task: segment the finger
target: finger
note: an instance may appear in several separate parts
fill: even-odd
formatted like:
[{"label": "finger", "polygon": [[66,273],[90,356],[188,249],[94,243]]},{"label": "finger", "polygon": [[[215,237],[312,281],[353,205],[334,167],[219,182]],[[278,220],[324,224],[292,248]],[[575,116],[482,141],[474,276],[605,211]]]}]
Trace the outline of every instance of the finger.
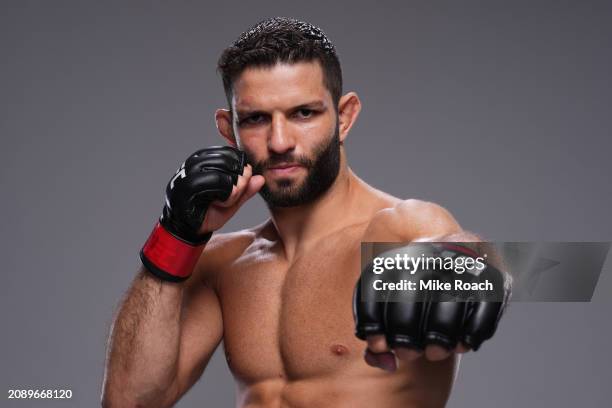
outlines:
[{"label": "finger", "polygon": [[244,167],[243,172],[241,175],[241,178],[246,178],[247,182],[249,180],[252,175],[253,170],[251,165],[249,164],[248,164]]},{"label": "finger", "polygon": [[413,361],[419,358],[423,355],[422,351],[416,349],[404,347],[397,347],[393,349],[395,354],[400,361],[408,362]]},{"label": "finger", "polygon": [[[181,183],[175,188],[198,192],[193,195],[188,205],[200,205],[204,203],[208,204],[212,200],[216,202],[226,201],[230,197],[234,190],[235,185],[233,184],[231,176],[228,173],[216,170],[212,170],[207,172],[199,174],[191,179],[189,183]],[[210,189],[213,184],[217,188]]]},{"label": "finger", "polygon": [[247,165],[244,170],[243,175],[238,177],[238,181],[234,187],[233,185],[232,192],[228,198],[228,199],[222,202],[217,203],[219,207],[226,208],[232,207],[237,204],[242,197],[246,191],[248,185],[252,174],[252,169],[250,165]]},{"label": "finger", "polygon": [[390,372],[394,372],[397,368],[397,364],[395,356],[392,352],[376,353],[366,349],[365,353],[364,358],[367,364],[373,367],[380,368]]},{"label": "finger", "polygon": [[226,172],[231,175],[234,183],[236,183],[238,176],[243,173],[244,166],[246,159],[244,153],[238,150],[228,146],[221,146],[202,149],[196,152],[189,157],[186,162],[186,168],[190,169],[194,172],[199,172],[209,170],[216,170]]},{"label": "finger", "polygon": [[385,313],[385,322],[387,337],[392,347],[397,348],[401,347],[419,350],[423,347],[421,334],[422,320],[424,313],[424,304],[421,302],[415,302],[407,301],[405,302],[390,302],[386,304]]},{"label": "finger", "polygon": [[249,182],[252,175],[252,167],[248,164],[244,169],[243,173],[242,175],[238,177],[238,180],[236,186],[236,190],[237,190],[236,194],[237,196],[234,203],[243,195]]},{"label": "finger", "polygon": [[223,211],[226,217],[232,217],[244,203],[254,195],[264,185],[265,181],[263,176],[256,175],[251,177],[249,183],[240,196],[235,193],[239,200],[230,206],[231,202],[236,200],[231,199],[223,203],[215,204],[219,210]]},{"label": "finger", "polygon": [[474,351],[478,350],[482,343],[486,340],[492,337],[496,330],[498,321],[504,308],[504,304],[500,302],[476,302],[472,310],[468,319],[462,341],[471,347]]},{"label": "finger", "polygon": [[440,361],[445,359],[449,357],[452,353],[452,352],[441,346],[433,344],[427,346],[425,350],[425,354],[426,358],[430,361]]},{"label": "finger", "polygon": [[368,345],[368,349],[375,353],[381,353],[391,351],[387,344],[386,339],[384,335],[369,335],[366,339]]},{"label": "finger", "polygon": [[385,328],[383,324],[383,311],[384,303],[375,301],[375,294],[371,289],[371,281],[375,275],[371,274],[363,274],[357,282],[353,294],[353,314],[355,322],[355,335],[362,340],[367,340],[368,336],[381,335],[385,332]]},{"label": "finger", "polygon": [[433,344],[444,347],[448,350],[452,350],[456,347],[463,323],[466,309],[466,302],[461,302],[446,301],[431,303],[427,317],[425,329],[425,339],[427,344]]},{"label": "finger", "polygon": [[233,185],[231,193],[226,200],[222,201],[218,200],[213,202],[212,204],[217,207],[226,208],[228,208],[232,206],[236,201],[239,197],[239,193],[238,189],[236,185]]},{"label": "finger", "polygon": [[260,175],[255,175],[250,178],[245,190],[241,196],[236,206],[239,207],[241,206],[258,192],[262,188],[265,183],[265,178]]}]

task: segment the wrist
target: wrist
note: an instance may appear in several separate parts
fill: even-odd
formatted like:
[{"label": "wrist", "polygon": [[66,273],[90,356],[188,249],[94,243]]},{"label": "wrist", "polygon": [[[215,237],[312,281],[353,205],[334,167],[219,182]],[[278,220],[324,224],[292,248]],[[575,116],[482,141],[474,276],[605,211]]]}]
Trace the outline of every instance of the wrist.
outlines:
[{"label": "wrist", "polygon": [[195,217],[190,217],[185,214],[181,217],[172,216],[172,213],[167,206],[164,206],[162,213],[159,220],[159,224],[168,232],[181,241],[185,242],[193,246],[205,244],[209,241],[212,235],[213,231],[205,233],[200,233],[199,230],[204,222],[205,212],[199,216]]},{"label": "wrist", "polygon": [[186,241],[176,236],[169,231],[158,221],[155,226],[140,252],[140,257],[145,268],[154,275],[163,280],[174,282],[180,282],[186,280],[191,274],[211,234],[207,234],[206,241],[196,244]]}]

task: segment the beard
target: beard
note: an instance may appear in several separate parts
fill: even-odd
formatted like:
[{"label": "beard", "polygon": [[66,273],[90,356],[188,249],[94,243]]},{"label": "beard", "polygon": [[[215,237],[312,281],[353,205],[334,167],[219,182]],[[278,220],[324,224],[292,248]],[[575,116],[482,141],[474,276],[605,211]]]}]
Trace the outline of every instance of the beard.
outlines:
[{"label": "beard", "polygon": [[306,178],[300,183],[287,177],[276,180],[277,189],[272,190],[266,182],[259,193],[270,208],[299,206],[313,202],[329,189],[339,174],[340,164],[340,151],[339,128],[337,124],[334,133],[331,138],[316,147],[312,159],[305,156],[297,156],[291,153],[273,155],[265,161],[255,162],[249,152],[245,151],[248,161],[253,167],[253,174],[262,174],[265,169],[280,163],[291,163],[301,165],[307,170]]}]

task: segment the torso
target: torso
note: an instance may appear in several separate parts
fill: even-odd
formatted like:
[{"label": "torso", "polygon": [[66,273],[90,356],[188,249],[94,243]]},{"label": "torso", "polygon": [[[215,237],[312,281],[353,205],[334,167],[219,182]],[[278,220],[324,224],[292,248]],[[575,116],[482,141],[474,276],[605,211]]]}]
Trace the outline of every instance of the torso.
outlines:
[{"label": "torso", "polygon": [[363,358],[366,343],[355,337],[352,310],[352,294],[359,274],[360,242],[367,241],[366,231],[369,222],[359,222],[332,233],[298,253],[290,264],[286,261],[279,243],[265,238],[266,227],[245,233],[227,243],[236,247],[234,260],[215,272],[215,287],[222,309],[224,328],[224,349],[229,367],[239,386],[238,405],[245,407],[395,407],[399,406],[436,407],[444,406],[452,384],[455,361],[453,357],[438,363],[431,363],[422,358],[391,373],[367,365]]}]

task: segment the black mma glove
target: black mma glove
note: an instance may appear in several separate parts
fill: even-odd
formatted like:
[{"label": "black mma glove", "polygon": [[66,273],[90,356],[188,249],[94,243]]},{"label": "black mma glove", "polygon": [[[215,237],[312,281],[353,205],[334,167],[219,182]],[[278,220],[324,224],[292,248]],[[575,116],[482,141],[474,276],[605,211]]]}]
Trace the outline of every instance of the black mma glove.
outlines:
[{"label": "black mma glove", "polygon": [[[440,345],[449,350],[453,350],[460,341],[475,351],[479,349],[483,342],[493,336],[508,301],[511,289],[509,276],[487,263],[485,269],[476,277],[464,277],[464,281],[491,281],[496,289],[502,291],[495,296],[501,301],[489,301],[477,291],[470,293],[468,301],[440,301],[440,297],[431,296],[418,291],[401,293],[405,301],[363,301],[361,289],[373,291],[372,283],[377,277],[367,273],[362,275],[357,284],[354,294],[353,309],[356,326],[356,336],[364,341],[368,335],[384,335],[390,348],[405,347],[420,351],[430,344]],[[418,271],[412,276],[415,282],[422,278],[435,279],[443,283],[453,281],[454,271]],[[476,253],[464,246],[449,243],[444,245],[445,256],[478,257]],[[374,292],[366,294],[366,299],[374,299]]]},{"label": "black mma glove", "polygon": [[233,187],[237,182],[239,175],[242,175],[246,160],[244,152],[229,146],[212,147],[199,150],[188,157],[168,183],[166,188],[165,201],[161,216],[141,251],[140,256],[145,268],[161,279],[176,282],[185,280],[189,277],[206,243],[212,235],[212,230],[202,234],[200,230],[210,203],[214,201],[225,201],[230,197]]}]

